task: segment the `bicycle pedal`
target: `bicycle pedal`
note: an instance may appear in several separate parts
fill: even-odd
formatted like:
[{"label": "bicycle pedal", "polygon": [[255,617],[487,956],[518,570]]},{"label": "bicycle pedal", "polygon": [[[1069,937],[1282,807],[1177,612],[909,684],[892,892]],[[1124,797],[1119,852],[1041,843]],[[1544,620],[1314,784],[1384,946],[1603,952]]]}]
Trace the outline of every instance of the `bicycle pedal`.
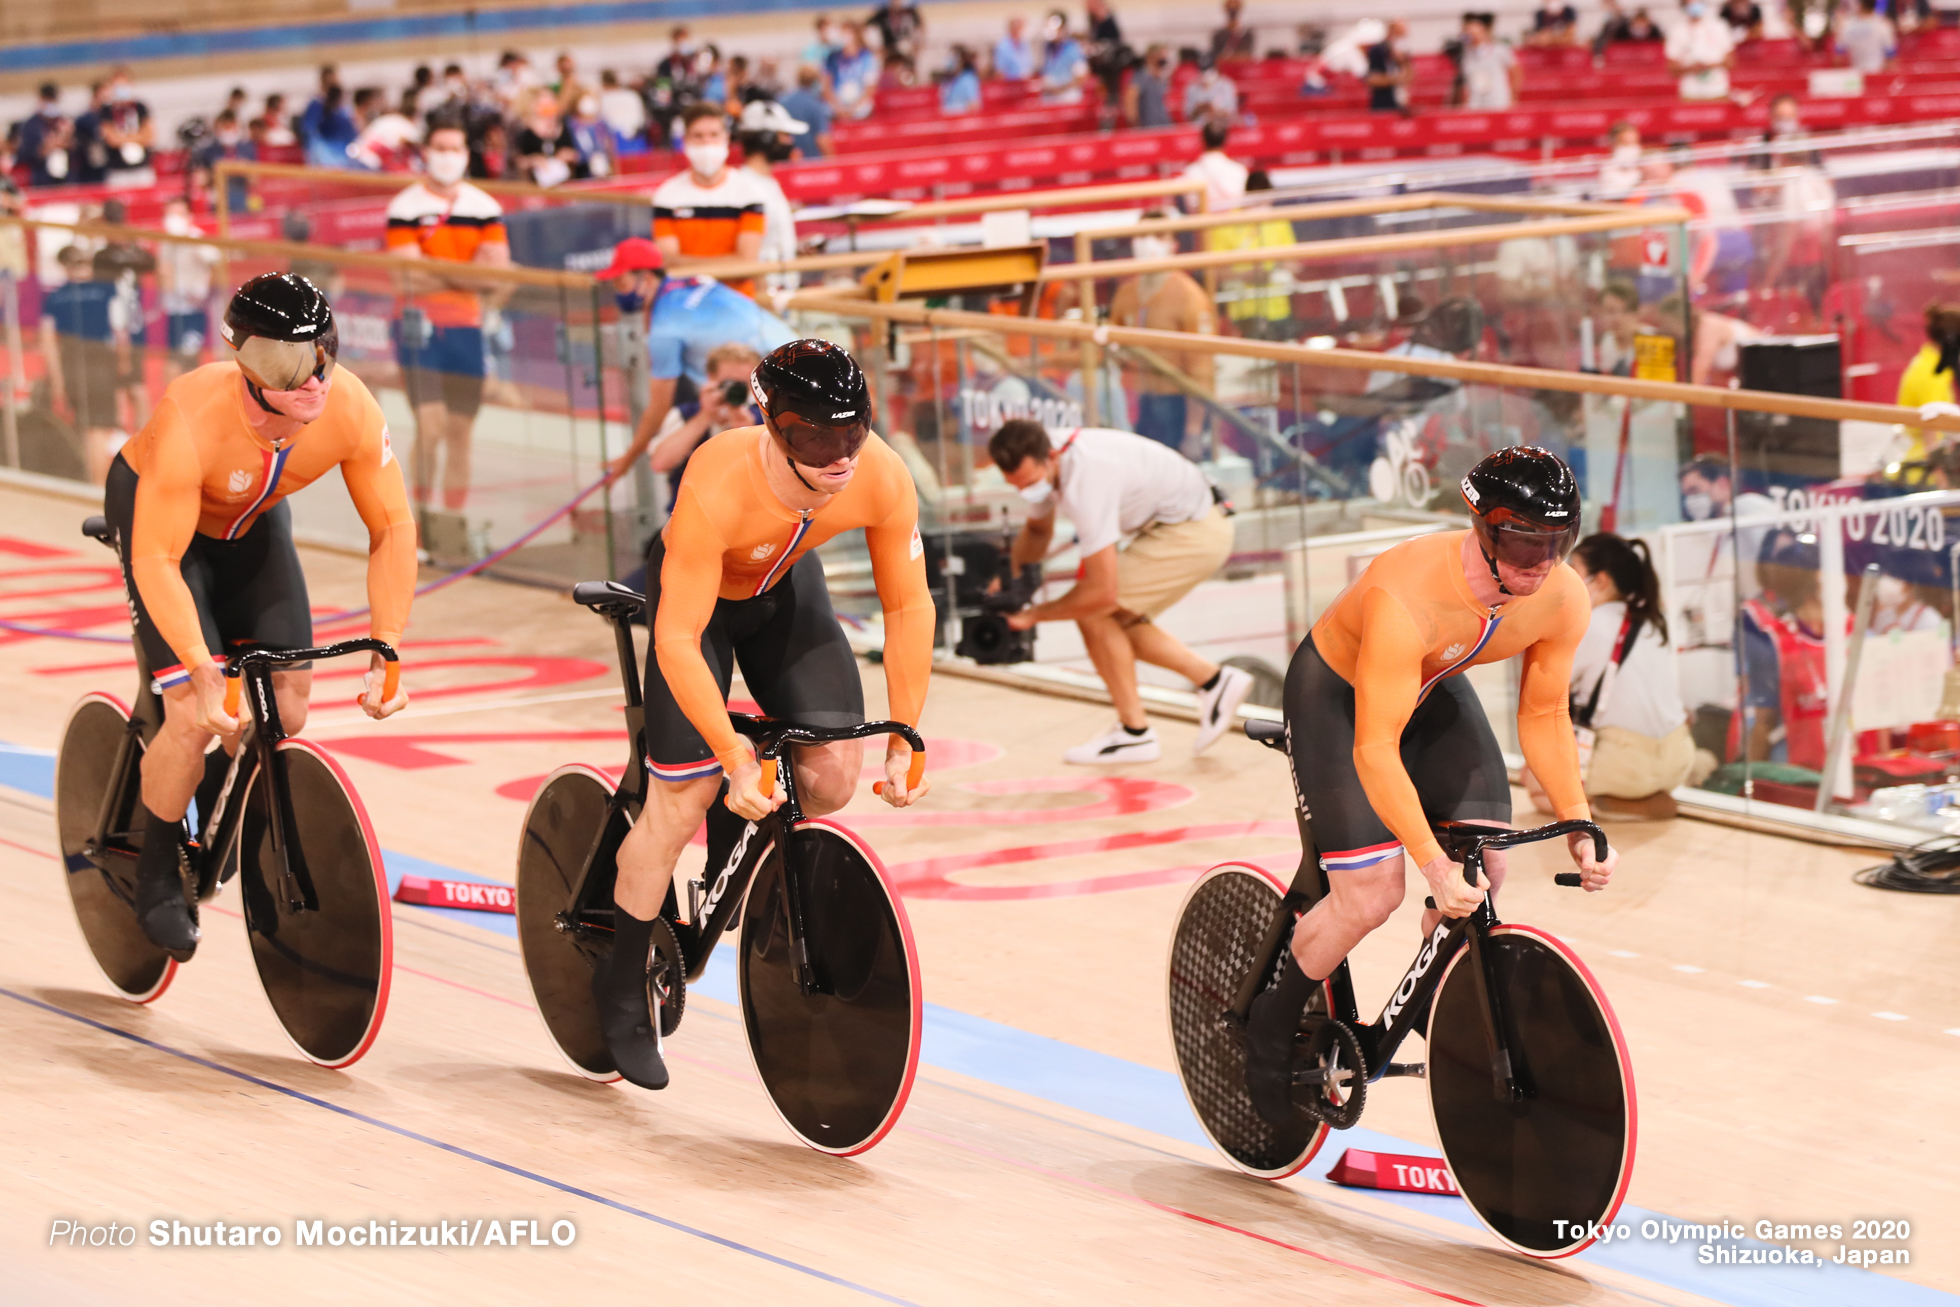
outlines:
[{"label": "bicycle pedal", "polygon": [[1426,1063],[1389,1063],[1381,1072],[1382,1078],[1399,1077],[1426,1079]]}]

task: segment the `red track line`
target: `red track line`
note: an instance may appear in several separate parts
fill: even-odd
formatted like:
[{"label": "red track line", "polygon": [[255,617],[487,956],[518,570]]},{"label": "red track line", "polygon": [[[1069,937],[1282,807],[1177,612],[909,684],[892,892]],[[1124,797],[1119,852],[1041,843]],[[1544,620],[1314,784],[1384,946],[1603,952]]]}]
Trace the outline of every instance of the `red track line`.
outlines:
[{"label": "red track line", "polygon": [[19,843],[0,836],[0,843],[16,849],[50,859],[56,859],[56,855],[42,849]]},{"label": "red track line", "polygon": [[393,965],[395,970],[427,979],[511,1006],[526,1010],[535,1010],[534,1005],[409,966],[396,961]]},{"label": "red track line", "polygon": [[985,1148],[960,1142],[923,1129],[901,1125],[899,1129],[965,1151],[986,1157],[1084,1189],[1151,1208],[1158,1211],[1285,1249],[1373,1278],[1405,1287],[1466,1307],[1486,1307],[1476,1301],[1356,1264],[1307,1248],[1181,1209],[1011,1157]]}]

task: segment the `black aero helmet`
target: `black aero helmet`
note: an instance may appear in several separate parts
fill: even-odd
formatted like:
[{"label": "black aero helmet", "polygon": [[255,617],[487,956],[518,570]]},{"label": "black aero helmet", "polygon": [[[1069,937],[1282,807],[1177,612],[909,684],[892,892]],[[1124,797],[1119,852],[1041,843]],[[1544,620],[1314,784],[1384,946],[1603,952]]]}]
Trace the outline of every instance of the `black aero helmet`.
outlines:
[{"label": "black aero helmet", "polygon": [[222,331],[261,406],[271,411],[258,392],[294,390],[304,385],[309,375],[328,380],[335,365],[338,347],[337,325],[325,295],[308,278],[292,273],[269,273],[250,279],[235,293],[225,312]]},{"label": "black aero helmet", "polygon": [[798,462],[817,469],[856,455],[869,434],[872,414],[868,384],[862,371],[847,351],[823,339],[800,339],[778,347],[758,364],[751,376],[750,390],[770,429],[787,444]]},{"label": "black aero helmet", "polygon": [[1465,476],[1461,487],[1482,552],[1501,588],[1496,565],[1498,561],[1527,572],[1548,560],[1562,562],[1578,541],[1582,503],[1576,478],[1567,464],[1549,451],[1535,446],[1514,446],[1487,455]]}]

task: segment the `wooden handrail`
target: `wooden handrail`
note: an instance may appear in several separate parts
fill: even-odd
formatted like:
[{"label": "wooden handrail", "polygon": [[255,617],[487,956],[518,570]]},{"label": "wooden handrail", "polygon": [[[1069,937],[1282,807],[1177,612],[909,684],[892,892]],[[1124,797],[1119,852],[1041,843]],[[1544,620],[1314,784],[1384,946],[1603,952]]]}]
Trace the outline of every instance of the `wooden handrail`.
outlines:
[{"label": "wooden handrail", "polygon": [[1960,432],[1960,417],[1922,418],[1918,410],[1898,406],[1527,367],[1518,365],[1421,358],[1341,348],[1316,349],[1294,344],[1043,319],[1005,318],[998,315],[921,307],[910,303],[877,303],[806,292],[793,298],[791,307],[852,317],[1104,344],[1113,343],[1188,354],[1198,352],[1260,358],[1310,367],[1430,376],[1477,384],[1595,394],[1841,421],[1864,421]]},{"label": "wooden handrail", "polygon": [[1041,191],[1012,192],[917,204],[887,215],[867,216],[856,220],[861,224],[890,224],[924,219],[1024,209],[1076,207],[1130,199],[1161,198],[1182,195],[1204,195],[1205,183],[1180,177],[1160,180],[1085,186]]},{"label": "wooden handrail", "polygon": [[1079,233],[1093,240],[1148,234],[1169,234],[1280,219],[1302,221],[1418,211],[1435,208],[1460,208],[1479,212],[1537,214],[1545,216],[1598,216],[1626,211],[1633,206],[1612,203],[1503,197],[1426,191],[1420,194],[1290,205],[1270,205],[1158,219],[1146,219],[1123,227],[1092,229]]}]

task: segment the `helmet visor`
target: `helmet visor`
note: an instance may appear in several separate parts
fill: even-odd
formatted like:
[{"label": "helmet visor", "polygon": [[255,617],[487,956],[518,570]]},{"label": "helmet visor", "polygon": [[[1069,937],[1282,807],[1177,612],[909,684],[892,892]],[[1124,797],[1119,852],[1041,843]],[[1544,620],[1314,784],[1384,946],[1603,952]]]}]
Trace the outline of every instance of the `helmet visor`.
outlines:
[{"label": "helmet visor", "polygon": [[1508,521],[1494,521],[1477,516],[1473,521],[1485,552],[1496,561],[1519,571],[1531,571],[1547,563],[1563,562],[1576,545],[1580,534],[1578,525],[1548,529],[1514,518]]},{"label": "helmet visor", "polygon": [[337,361],[324,341],[280,341],[260,336],[250,336],[237,348],[236,357],[241,369],[260,390],[284,392],[303,387],[309,376],[319,378],[323,383],[329,380]]},{"label": "helmet visor", "polygon": [[807,467],[821,468],[856,456],[869,436],[869,423],[861,419],[841,426],[820,424],[792,410],[768,415],[772,430],[785,441],[796,461]]}]

